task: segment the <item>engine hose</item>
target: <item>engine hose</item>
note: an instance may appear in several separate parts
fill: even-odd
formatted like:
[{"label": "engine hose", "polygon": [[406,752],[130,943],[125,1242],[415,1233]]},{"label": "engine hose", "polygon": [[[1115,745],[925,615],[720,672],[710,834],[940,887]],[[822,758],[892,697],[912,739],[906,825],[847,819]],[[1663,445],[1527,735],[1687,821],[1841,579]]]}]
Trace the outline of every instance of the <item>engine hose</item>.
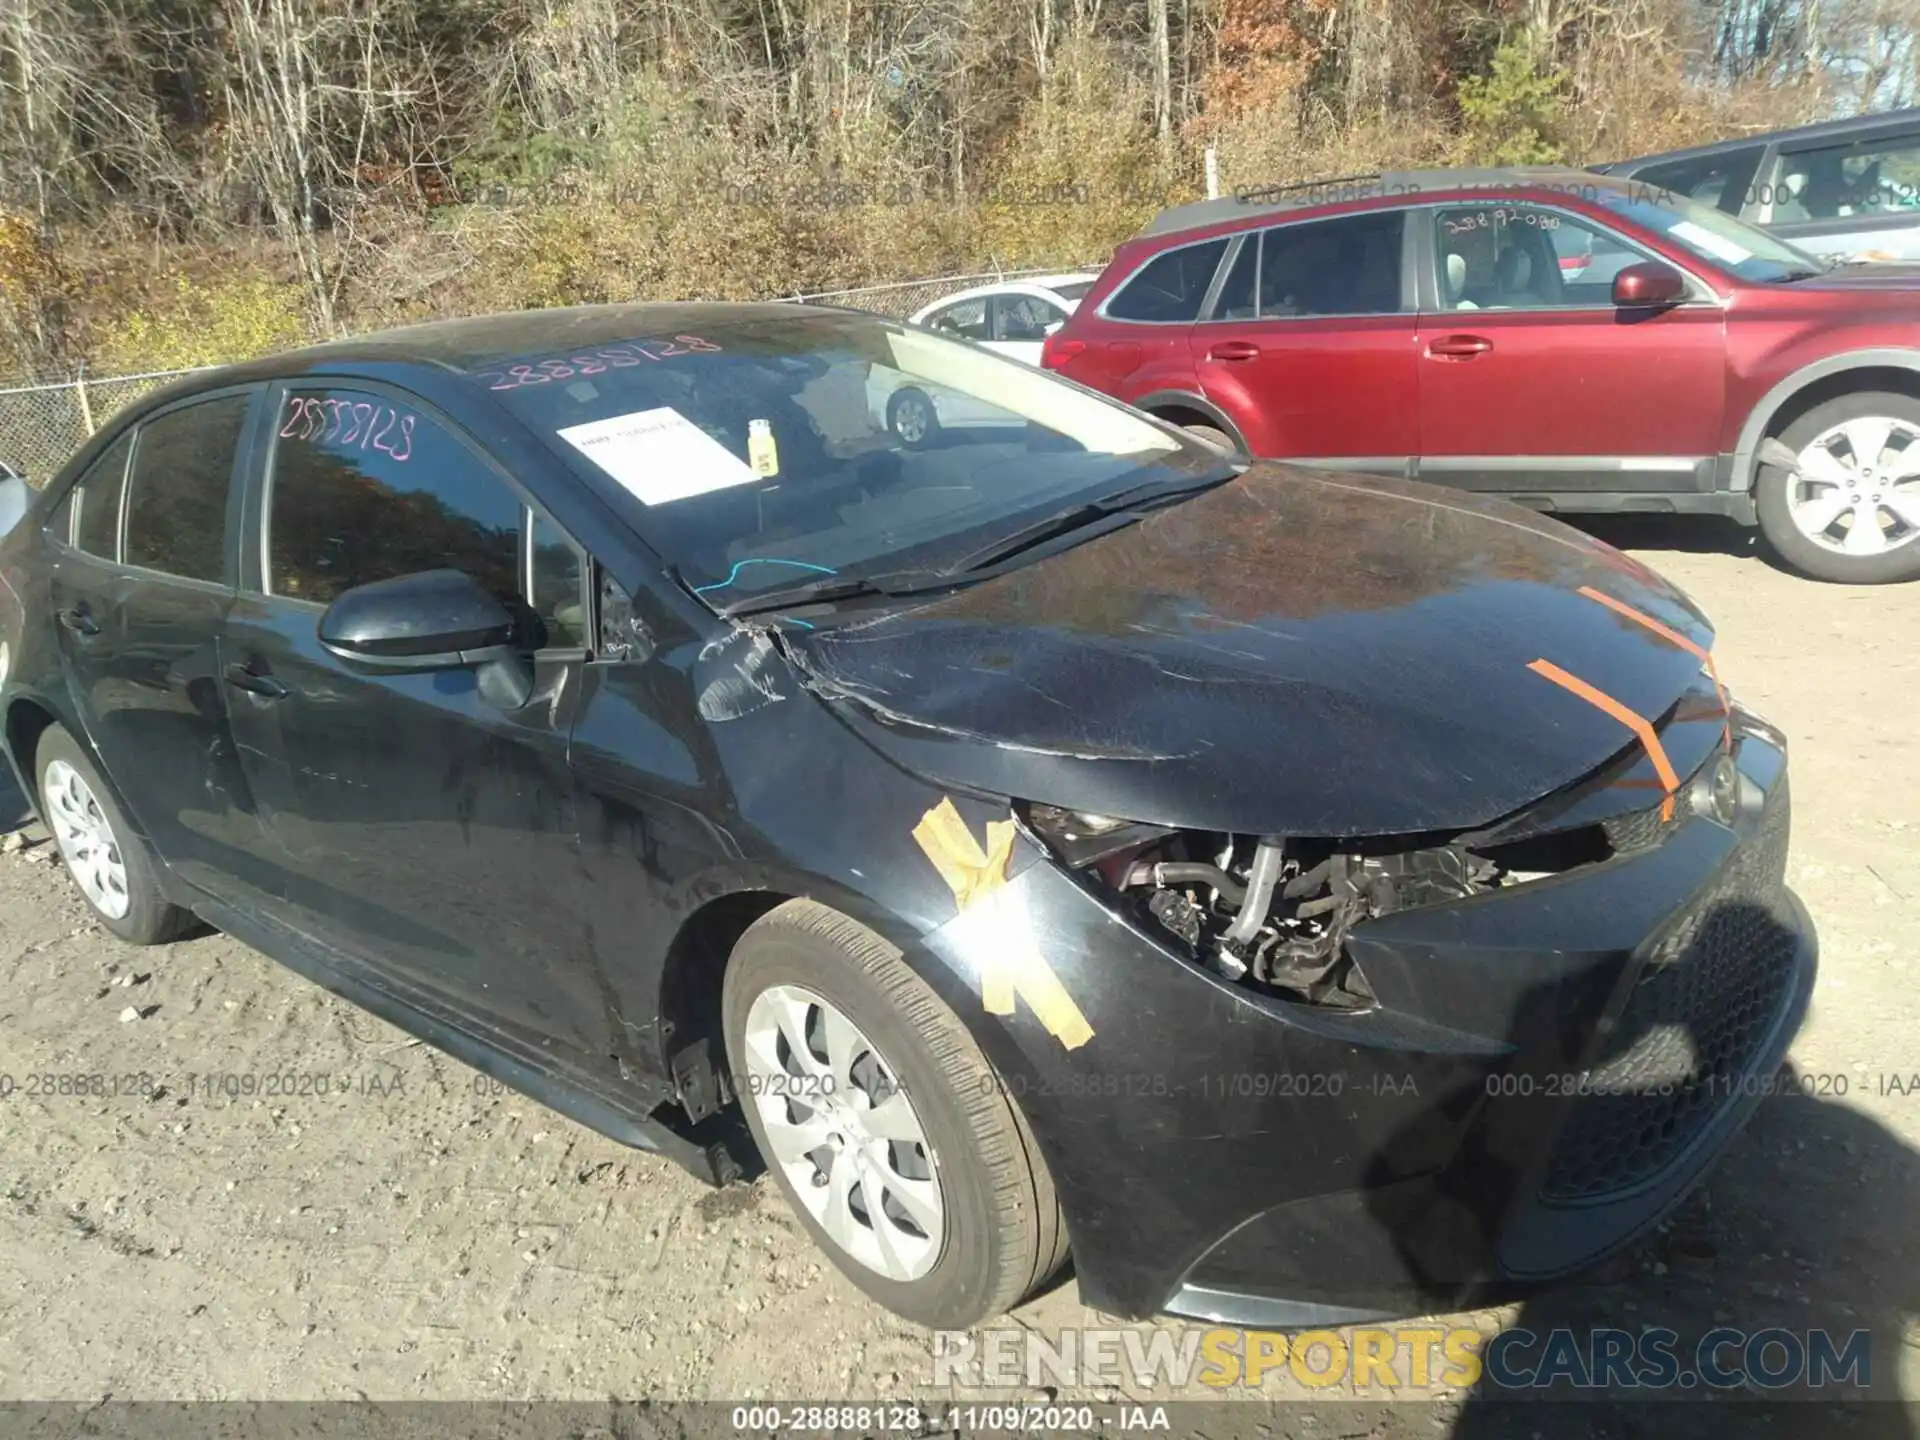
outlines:
[{"label": "engine hose", "polygon": [[1263,839],[1258,845],[1250,867],[1245,899],[1234,919],[1224,932],[1223,943],[1238,946],[1250,943],[1267,919],[1274,888],[1280,876],[1283,864],[1283,846],[1277,842]]},{"label": "engine hose", "polygon": [[1285,882],[1281,891],[1283,898],[1294,899],[1310,893],[1326,880],[1331,870],[1332,860],[1328,859]]},{"label": "engine hose", "polygon": [[1150,883],[1158,885],[1204,884],[1217,891],[1221,897],[1238,906],[1244,902],[1246,888],[1218,867],[1204,862],[1139,863],[1128,873],[1126,886]]}]

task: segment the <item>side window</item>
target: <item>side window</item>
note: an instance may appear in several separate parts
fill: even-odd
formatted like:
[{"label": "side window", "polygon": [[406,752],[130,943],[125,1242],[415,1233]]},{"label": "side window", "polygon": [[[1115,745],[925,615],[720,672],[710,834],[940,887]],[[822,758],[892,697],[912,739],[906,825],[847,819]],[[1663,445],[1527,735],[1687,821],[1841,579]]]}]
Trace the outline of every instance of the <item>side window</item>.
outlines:
[{"label": "side window", "polygon": [[59,506],[49,518],[45,527],[54,537],[91,554],[110,560],[117,558],[118,518],[127,463],[132,447],[131,428],[114,441],[71,487]]},{"label": "side window", "polygon": [[973,340],[987,340],[989,336],[986,297],[976,297],[953,304],[931,313],[926,322],[930,327],[945,333]]},{"label": "side window", "polygon": [[1049,327],[1065,322],[1067,317],[1064,311],[1037,296],[1013,295],[997,297],[995,304],[998,314],[998,338],[1003,341],[1044,341]]},{"label": "side window", "polygon": [[1610,305],[1612,278],[1621,268],[1645,257],[1602,228],[1561,212],[1525,206],[1491,204],[1438,209],[1434,219],[1442,307],[1452,310],[1570,308]]},{"label": "side window", "polygon": [[[233,464],[252,396],[232,393],[163,413],[137,427],[132,463],[127,480],[125,562],[189,579],[222,582],[226,571],[226,521]],[[87,507],[83,505],[82,530],[89,530]]]},{"label": "side window", "polygon": [[524,513],[520,500],[463,442],[430,419],[384,397],[355,390],[298,390],[285,395],[277,421],[268,518],[268,590],[275,595],[326,604],[353,586],[439,568],[462,569],[505,602],[520,598],[519,556]]},{"label": "side window", "polygon": [[1113,319],[1165,323],[1195,320],[1229,241],[1223,238],[1164,252],[1149,262],[1106,304],[1105,313]]},{"label": "side window", "polygon": [[1401,253],[1405,214],[1401,211],[1380,211],[1274,228],[1261,235],[1257,302],[1261,318],[1322,315],[1392,314],[1402,312]]},{"label": "side window", "polygon": [[573,648],[587,645],[587,614],[584,586],[587,567],[582,553],[541,514],[532,512],[531,579],[530,600],[545,629],[545,643],[549,646]]},{"label": "side window", "polygon": [[1750,200],[1755,172],[1766,147],[1753,147],[1685,160],[1652,165],[1635,172],[1631,178],[1637,184],[1668,190],[1737,215]]},{"label": "side window", "polygon": [[1820,220],[1878,216],[1920,210],[1920,137],[1907,135],[1797,152],[1782,157],[1773,195],[1775,221]]},{"label": "side window", "polygon": [[1255,318],[1258,312],[1256,301],[1259,261],[1260,236],[1252,234],[1244,238],[1231,269],[1217,298],[1210,318],[1218,320],[1245,320]]}]

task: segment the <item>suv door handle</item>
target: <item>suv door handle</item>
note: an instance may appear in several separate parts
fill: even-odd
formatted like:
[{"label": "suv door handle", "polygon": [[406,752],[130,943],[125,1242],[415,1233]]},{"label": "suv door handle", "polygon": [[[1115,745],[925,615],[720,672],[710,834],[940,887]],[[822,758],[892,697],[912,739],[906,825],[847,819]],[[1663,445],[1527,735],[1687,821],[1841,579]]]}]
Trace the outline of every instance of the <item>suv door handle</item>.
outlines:
[{"label": "suv door handle", "polygon": [[286,686],[270,676],[257,673],[248,665],[237,662],[226,665],[223,676],[229,684],[240,690],[269,699],[280,699],[290,693]]},{"label": "suv door handle", "polygon": [[1482,336],[1467,334],[1454,334],[1437,338],[1428,345],[1428,353],[1437,357],[1455,359],[1469,359],[1491,351],[1494,347],[1490,340]]},{"label": "suv door handle", "polygon": [[1252,342],[1236,340],[1221,341],[1211,347],[1207,353],[1207,358],[1211,360],[1233,362],[1250,360],[1259,357],[1260,348]]},{"label": "suv door handle", "polygon": [[56,618],[64,627],[76,634],[86,637],[99,635],[101,628],[84,606],[57,610]]}]

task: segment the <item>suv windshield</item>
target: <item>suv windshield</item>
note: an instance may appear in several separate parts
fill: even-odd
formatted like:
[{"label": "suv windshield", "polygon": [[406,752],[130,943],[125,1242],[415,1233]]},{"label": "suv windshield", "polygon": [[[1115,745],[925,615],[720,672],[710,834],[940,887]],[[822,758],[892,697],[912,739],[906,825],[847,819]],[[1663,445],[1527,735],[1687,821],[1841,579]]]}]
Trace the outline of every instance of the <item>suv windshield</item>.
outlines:
[{"label": "suv windshield", "polygon": [[1138,490],[1232,473],[1217,450],[1185,440],[1121,406],[986,350],[878,318],[795,309],[790,316],[719,320],[701,333],[639,336],[625,342],[507,360],[474,375],[575,470],[604,491],[609,480],[636,506],[635,525],[692,589],[717,610],[741,609],[757,593],[788,590],[811,581],[939,570],[990,554],[1042,518]]},{"label": "suv windshield", "polygon": [[1643,182],[1630,182],[1619,190],[1603,186],[1591,198],[1629,220],[1676,243],[1697,256],[1748,281],[1779,282],[1805,278],[1822,273],[1825,267],[1820,260],[1760,229],[1710,205]]}]

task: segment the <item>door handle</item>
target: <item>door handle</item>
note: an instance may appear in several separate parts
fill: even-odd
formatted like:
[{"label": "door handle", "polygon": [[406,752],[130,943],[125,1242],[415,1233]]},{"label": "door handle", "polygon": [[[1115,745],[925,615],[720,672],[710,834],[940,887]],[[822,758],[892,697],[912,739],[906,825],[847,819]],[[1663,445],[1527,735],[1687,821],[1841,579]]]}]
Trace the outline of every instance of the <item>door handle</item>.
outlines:
[{"label": "door handle", "polygon": [[258,674],[246,664],[236,662],[226,665],[224,675],[226,682],[243,691],[269,699],[282,698],[290,693],[286,686],[269,675]]},{"label": "door handle", "polygon": [[1259,357],[1260,349],[1255,343],[1244,341],[1230,340],[1217,343],[1209,349],[1206,357],[1211,360],[1233,362],[1250,360]]},{"label": "door handle", "polygon": [[99,634],[101,628],[84,606],[83,606],[58,610],[55,615],[59,623],[72,632],[85,637],[91,637]]},{"label": "door handle", "polygon": [[1482,336],[1467,334],[1454,334],[1437,338],[1428,345],[1428,354],[1438,357],[1453,359],[1469,359],[1491,351],[1494,347],[1490,340]]}]

